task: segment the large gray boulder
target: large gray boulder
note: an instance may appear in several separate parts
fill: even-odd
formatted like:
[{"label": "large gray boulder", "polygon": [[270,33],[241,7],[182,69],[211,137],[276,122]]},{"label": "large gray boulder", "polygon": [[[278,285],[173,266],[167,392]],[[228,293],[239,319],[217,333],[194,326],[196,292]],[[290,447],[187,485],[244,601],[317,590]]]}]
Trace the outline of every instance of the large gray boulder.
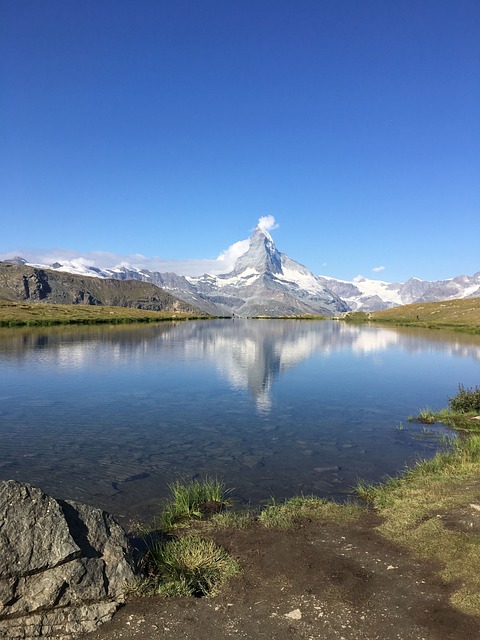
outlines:
[{"label": "large gray boulder", "polygon": [[69,639],[93,630],[109,619],[124,600],[127,587],[135,577],[130,547],[124,531],[112,516],[98,509],[76,502],[57,500],[30,485],[11,480],[0,483],[0,637],[12,640],[42,637],[60,639]]}]

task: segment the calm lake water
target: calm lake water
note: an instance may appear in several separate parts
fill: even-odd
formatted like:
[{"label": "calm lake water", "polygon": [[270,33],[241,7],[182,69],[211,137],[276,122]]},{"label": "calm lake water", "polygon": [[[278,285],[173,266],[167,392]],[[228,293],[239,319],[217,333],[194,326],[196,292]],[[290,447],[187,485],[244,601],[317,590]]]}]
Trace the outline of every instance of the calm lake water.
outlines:
[{"label": "calm lake water", "polygon": [[399,471],[418,456],[432,456],[437,445],[435,436],[422,433],[423,427],[408,424],[407,417],[424,407],[442,408],[461,382],[468,387],[480,383],[480,339],[459,334],[352,325],[331,321],[239,320],[235,319],[130,326],[3,330],[0,334],[0,480],[12,478],[32,483],[56,496],[88,502],[111,511],[124,522],[151,517],[159,499],[166,495],[169,483],[181,477],[213,475],[226,480],[238,502],[258,504],[272,496],[280,499],[304,492],[344,500],[359,477],[372,481]]}]

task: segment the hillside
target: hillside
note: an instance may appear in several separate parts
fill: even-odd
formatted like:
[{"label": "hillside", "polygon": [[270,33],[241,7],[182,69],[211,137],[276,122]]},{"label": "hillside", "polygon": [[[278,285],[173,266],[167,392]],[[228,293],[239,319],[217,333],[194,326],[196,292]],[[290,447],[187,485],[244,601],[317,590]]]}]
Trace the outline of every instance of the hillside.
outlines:
[{"label": "hillside", "polygon": [[480,297],[434,302],[411,304],[374,312],[368,314],[369,319],[373,321],[386,322],[419,326],[452,328],[465,331],[480,332]]},{"label": "hillside", "polygon": [[197,307],[179,300],[153,284],[134,280],[125,280],[103,279],[78,275],[46,269],[41,269],[25,265],[2,262],[0,266],[0,300],[12,302],[22,302],[51,304],[102,305],[124,307],[155,311],[180,312],[202,314]]}]

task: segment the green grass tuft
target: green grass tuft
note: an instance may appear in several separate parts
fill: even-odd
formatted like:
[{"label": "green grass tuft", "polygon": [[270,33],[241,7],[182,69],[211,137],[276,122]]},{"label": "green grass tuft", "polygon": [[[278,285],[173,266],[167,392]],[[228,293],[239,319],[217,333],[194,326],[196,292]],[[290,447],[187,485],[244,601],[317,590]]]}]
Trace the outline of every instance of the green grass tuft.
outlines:
[{"label": "green grass tuft", "polygon": [[223,549],[212,541],[190,534],[173,541],[163,542],[159,541],[154,543],[149,550],[146,560],[146,578],[139,587],[139,591],[148,594],[159,594],[167,596],[209,596],[216,595],[226,580],[240,571],[239,563]]},{"label": "green grass tuft", "polygon": [[436,418],[436,413],[431,409],[427,407],[427,408],[421,410],[415,420],[423,424],[433,424],[439,421]]},{"label": "green grass tuft", "polygon": [[227,495],[231,490],[225,488],[224,483],[215,478],[207,477],[203,480],[181,481],[175,482],[169,486],[171,497],[163,506],[160,517],[160,525],[163,531],[169,531],[176,527],[195,519],[202,519],[218,513],[230,504]]},{"label": "green grass tuft", "polygon": [[247,529],[254,523],[256,518],[254,513],[246,511],[239,512],[228,510],[213,514],[208,522],[209,526],[214,529]]}]

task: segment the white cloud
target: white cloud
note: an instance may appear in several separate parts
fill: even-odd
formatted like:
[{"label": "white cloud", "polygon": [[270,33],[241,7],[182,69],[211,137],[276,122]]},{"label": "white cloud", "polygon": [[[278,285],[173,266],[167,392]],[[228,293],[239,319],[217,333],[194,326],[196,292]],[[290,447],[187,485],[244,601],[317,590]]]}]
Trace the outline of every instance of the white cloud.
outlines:
[{"label": "white cloud", "polygon": [[267,232],[275,229],[279,226],[275,221],[275,219],[273,215],[266,215],[268,216],[263,216],[259,218],[257,225],[262,230]]},{"label": "white cloud", "polygon": [[[49,266],[56,262],[61,264],[75,267],[75,271],[87,270],[90,266],[102,269],[113,269],[119,267],[146,269],[163,273],[170,272],[187,276],[198,276],[208,273],[216,275],[230,272],[233,268],[236,260],[249,249],[249,238],[236,242],[220,253],[216,259],[200,259],[168,260],[158,256],[148,257],[141,254],[119,254],[103,251],[78,252],[67,249],[57,249],[36,251],[0,253],[0,261],[11,259],[17,255],[23,257],[30,264],[41,266]],[[273,215],[259,217],[258,225],[264,232],[278,228]]]},{"label": "white cloud", "polygon": [[162,272],[172,272],[182,275],[201,275],[205,273],[222,273],[231,270],[229,260],[211,259],[204,259],[168,260],[157,256],[147,257],[140,254],[118,254],[100,251],[80,252],[67,249],[55,249],[44,251],[36,251],[0,253],[0,261],[11,259],[17,255],[21,256],[30,264],[47,267],[56,262],[69,267],[80,268],[95,267],[101,269],[112,269],[123,266]]},{"label": "white cloud", "polygon": [[[249,247],[249,240],[247,239],[236,242],[218,256],[217,261],[222,267],[224,273],[232,270],[235,263],[237,259],[247,251]],[[218,270],[217,273],[221,273]]]},{"label": "white cloud", "polygon": [[385,270],[385,266],[376,266],[378,267],[373,267],[371,270],[374,272],[380,272]]},{"label": "white cloud", "polygon": [[145,269],[162,273],[173,272],[179,275],[198,276],[207,273],[216,274],[227,273],[233,269],[236,259],[248,250],[250,240],[246,239],[235,243],[222,252],[216,259],[189,259],[181,260],[165,259],[158,256],[148,257],[141,254],[118,254],[110,252],[96,251],[81,252],[61,248],[57,249],[0,253],[0,261],[9,260],[16,256],[22,256],[31,265],[47,267],[57,262],[78,272],[93,267],[101,269],[128,268]]}]

